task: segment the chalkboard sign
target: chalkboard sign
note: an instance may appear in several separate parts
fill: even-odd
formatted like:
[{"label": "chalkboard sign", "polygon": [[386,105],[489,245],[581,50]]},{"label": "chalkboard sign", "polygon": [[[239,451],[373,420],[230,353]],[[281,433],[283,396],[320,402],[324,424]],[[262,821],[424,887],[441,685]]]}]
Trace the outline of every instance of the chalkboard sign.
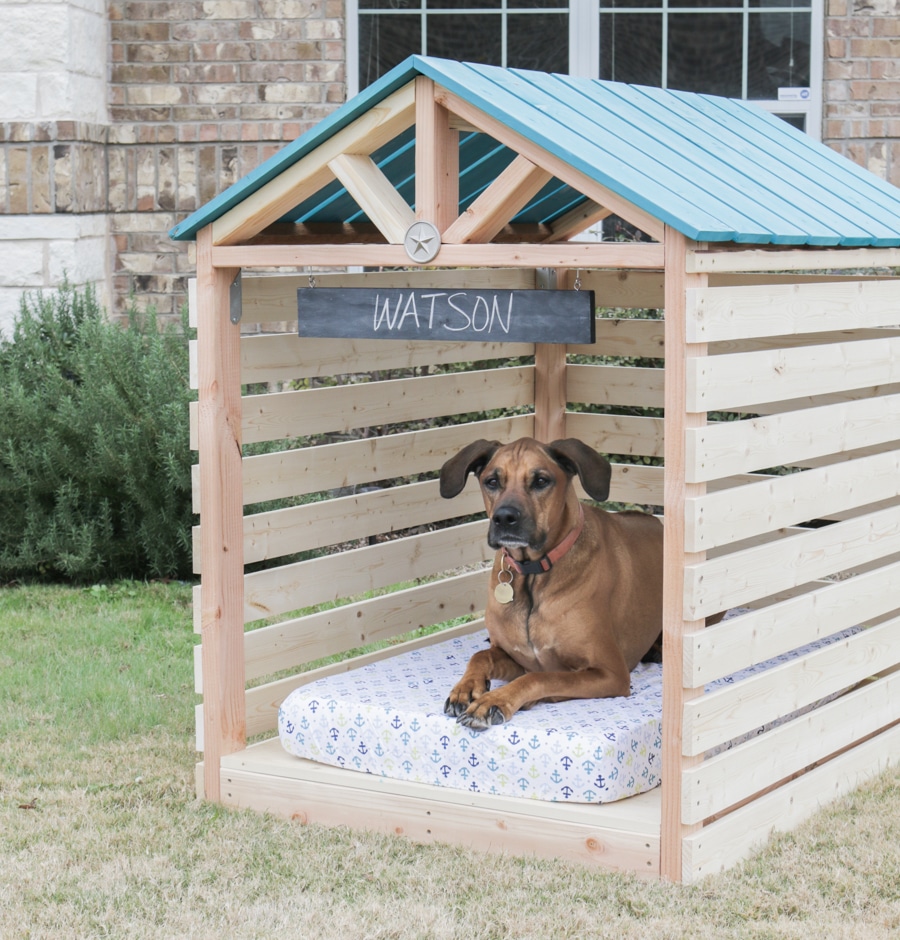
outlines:
[{"label": "chalkboard sign", "polygon": [[592,344],[595,338],[594,295],[592,291],[556,290],[489,290],[346,288],[299,288],[298,293],[298,328],[300,336],[307,337],[525,343]]}]

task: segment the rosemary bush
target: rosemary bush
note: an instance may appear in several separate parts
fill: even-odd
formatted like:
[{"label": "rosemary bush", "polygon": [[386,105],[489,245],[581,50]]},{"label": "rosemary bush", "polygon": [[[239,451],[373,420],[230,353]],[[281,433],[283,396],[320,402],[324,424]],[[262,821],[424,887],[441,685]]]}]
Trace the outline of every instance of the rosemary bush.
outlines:
[{"label": "rosemary bush", "polygon": [[190,573],[190,455],[188,441],[188,354],[186,329],[160,329],[155,314],[131,310],[127,327],[108,321],[91,287],[81,290],[66,284],[57,292],[24,296],[12,337],[0,341],[0,581],[18,578],[82,581],[121,577],[188,577]]}]

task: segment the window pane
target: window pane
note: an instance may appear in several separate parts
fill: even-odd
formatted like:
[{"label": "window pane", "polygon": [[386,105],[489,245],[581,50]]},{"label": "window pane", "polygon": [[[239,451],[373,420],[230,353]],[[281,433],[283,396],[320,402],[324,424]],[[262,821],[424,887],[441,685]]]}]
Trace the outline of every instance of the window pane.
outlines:
[{"label": "window pane", "polygon": [[648,14],[612,14],[601,14],[600,31],[600,79],[655,86],[660,86],[662,81],[662,15],[654,13]]},{"label": "window pane", "polygon": [[561,73],[568,73],[568,16],[564,14],[510,14],[508,18],[507,35],[507,63],[509,67]]},{"label": "window pane", "polygon": [[366,87],[414,52],[419,51],[421,44],[421,17],[417,14],[406,15],[402,14],[397,16],[359,15],[359,83],[361,88]]},{"label": "window pane", "polygon": [[737,7],[739,8],[743,6],[743,0],[670,0],[668,7],[670,11],[674,9],[694,9],[714,7],[718,8],[729,7]]},{"label": "window pane", "polygon": [[647,8],[660,10],[662,6],[662,0],[599,0],[601,10],[624,8]]},{"label": "window pane", "polygon": [[669,14],[668,65],[667,88],[741,98],[742,93],[742,15],[738,13],[707,13],[703,14]]},{"label": "window pane", "polygon": [[444,9],[467,10],[483,8],[501,8],[501,0],[425,0],[428,10]]},{"label": "window pane", "polygon": [[450,14],[429,16],[427,22],[427,55],[467,61],[475,63],[500,65],[502,52],[501,15],[486,14],[474,16],[470,14],[463,15]]},{"label": "window pane", "polygon": [[358,0],[358,8],[361,10],[376,9],[383,10],[393,10],[404,9],[417,10],[421,7],[420,0]]},{"label": "window pane", "polygon": [[810,16],[804,13],[775,13],[761,12],[750,14],[748,58],[748,97],[752,99],[777,99],[779,87],[808,87],[810,83]]}]

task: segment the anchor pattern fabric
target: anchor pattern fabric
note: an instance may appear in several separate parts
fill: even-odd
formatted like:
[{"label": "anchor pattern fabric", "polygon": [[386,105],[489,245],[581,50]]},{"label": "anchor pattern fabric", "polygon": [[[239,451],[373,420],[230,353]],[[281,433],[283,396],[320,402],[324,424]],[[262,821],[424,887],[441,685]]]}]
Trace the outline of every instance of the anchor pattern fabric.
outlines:
[{"label": "anchor pattern fabric", "polygon": [[[284,749],[297,757],[385,777],[479,793],[521,797],[555,802],[606,803],[644,792],[661,784],[662,665],[641,663],[632,673],[632,696],[541,704],[516,713],[512,721],[481,732],[470,731],[443,713],[444,700],[474,652],[488,645],[485,630],[467,636],[457,637],[303,685],[286,698],[279,711],[279,736]],[[730,682],[852,633],[844,632],[709,685]],[[779,722],[753,732],[761,733]]]}]

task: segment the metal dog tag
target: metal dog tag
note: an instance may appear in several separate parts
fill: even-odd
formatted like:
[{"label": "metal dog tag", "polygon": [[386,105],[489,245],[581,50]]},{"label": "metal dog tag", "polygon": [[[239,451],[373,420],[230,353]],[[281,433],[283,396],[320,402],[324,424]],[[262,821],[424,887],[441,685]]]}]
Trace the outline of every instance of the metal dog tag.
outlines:
[{"label": "metal dog tag", "polygon": [[497,602],[501,604],[509,604],[514,598],[514,591],[510,582],[499,582],[494,589],[494,596]]}]

